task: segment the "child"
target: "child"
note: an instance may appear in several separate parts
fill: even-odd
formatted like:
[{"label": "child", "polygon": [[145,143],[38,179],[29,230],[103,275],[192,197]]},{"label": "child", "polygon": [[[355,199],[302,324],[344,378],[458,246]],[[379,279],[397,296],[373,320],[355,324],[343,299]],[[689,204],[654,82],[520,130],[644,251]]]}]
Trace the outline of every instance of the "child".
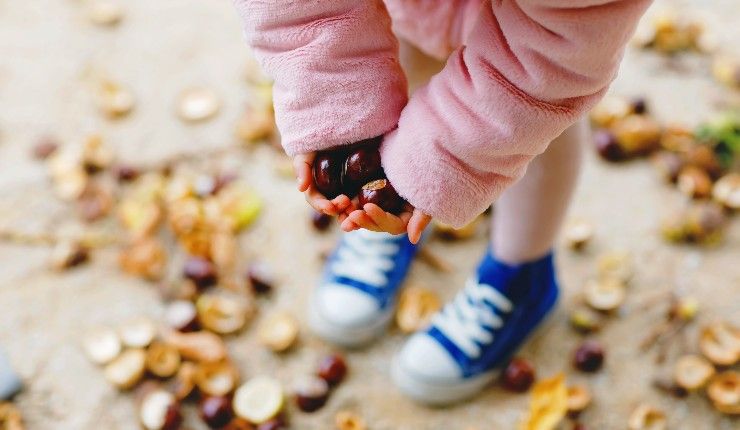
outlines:
[{"label": "child", "polygon": [[[315,290],[311,305],[311,324],[320,335],[336,343],[349,346],[364,344],[382,334],[394,310],[396,295],[410,265],[422,232],[432,217],[454,226],[463,226],[496,201],[491,245],[476,271],[456,298],[434,317],[429,328],[412,336],[393,362],[392,377],[401,390],[419,401],[445,405],[478,393],[552,309],[558,296],[551,249],[576,180],[584,128],[578,120],[602,97],[617,71],[623,49],[650,0],[385,0],[236,0],[248,41],[265,70],[274,78],[274,98],[276,117],[285,149],[294,159],[299,188],[314,208],[339,217],[346,234],[327,264],[323,283]],[[394,217],[371,203],[360,208],[343,195],[328,201],[312,186],[311,165],[315,152],[382,135],[381,160],[388,179],[413,209]],[[390,24],[398,34],[431,55],[448,58],[444,69],[407,99],[406,80],[399,63],[398,44]]]}]

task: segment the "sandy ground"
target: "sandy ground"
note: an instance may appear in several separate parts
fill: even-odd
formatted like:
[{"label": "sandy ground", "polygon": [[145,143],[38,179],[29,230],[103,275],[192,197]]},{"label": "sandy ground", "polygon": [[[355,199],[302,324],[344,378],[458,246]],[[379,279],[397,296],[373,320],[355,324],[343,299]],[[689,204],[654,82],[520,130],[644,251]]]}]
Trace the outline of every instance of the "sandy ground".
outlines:
[{"label": "sandy ground", "polygon": [[[155,160],[171,154],[234,146],[233,125],[248,95],[243,76],[248,53],[243,46],[238,22],[229,1],[163,0],[124,1],[127,15],[116,30],[99,29],[86,22],[82,0],[0,0],[0,203],[0,224],[29,232],[75,230],[70,210],[53,198],[42,167],[27,156],[35,137],[50,131],[66,140],[78,139],[88,130],[102,130],[121,158],[134,163]],[[582,255],[559,249],[558,260],[564,293],[562,304],[540,336],[529,342],[521,353],[534,361],[542,377],[564,370],[572,382],[585,382],[594,390],[595,404],[582,418],[589,429],[624,429],[628,413],[641,401],[650,401],[668,411],[671,429],[738,429],[740,422],[720,417],[701,396],[676,401],[650,388],[652,377],[669,369],[655,364],[653,353],[643,353],[638,346],[646,331],[663,319],[664,306],[641,306],[651,295],[672,289],[699,297],[702,307],[700,322],[727,317],[740,324],[740,223],[735,221],[723,246],[709,250],[664,245],[655,230],[660,216],[681,203],[681,196],[658,181],[646,162],[612,166],[600,162],[590,154],[571,214],[591,220],[598,226],[596,242]],[[132,400],[109,386],[98,369],[82,355],[78,339],[88,326],[100,323],[113,325],[135,315],[161,316],[162,307],[155,291],[145,283],[118,273],[114,251],[96,253],[94,264],[59,276],[47,271],[48,248],[2,244],[0,250],[0,342],[28,386],[17,400],[30,429],[137,429]],[[526,410],[527,395],[511,395],[494,386],[470,403],[436,411],[415,405],[397,392],[390,382],[388,362],[404,338],[393,332],[367,350],[349,353],[352,375],[321,412],[311,415],[293,413],[293,429],[330,429],[334,412],[341,408],[356,409],[366,418],[372,430],[513,429]],[[257,257],[272,263],[280,274],[280,289],[275,298],[262,304],[262,310],[288,309],[303,321],[308,293],[321,270],[316,250],[332,243],[335,235],[318,235],[304,219],[308,211],[290,181],[277,177],[272,166],[278,157],[269,147],[233,152],[225,163],[243,165],[243,173],[268,201],[265,215],[242,240],[246,260]],[[610,249],[630,249],[637,263],[637,275],[623,313],[597,336],[608,346],[607,369],[588,378],[571,370],[568,357],[580,338],[569,329],[566,318],[584,281],[593,274],[596,255]],[[709,79],[707,59],[691,57],[670,64],[652,54],[629,51],[613,92],[625,94],[647,94],[659,117],[695,124],[710,115],[718,102],[732,96]],[[228,343],[244,375],[273,374],[289,385],[292,375],[310,371],[317,356],[331,348],[305,331],[301,347],[285,357],[275,357],[256,345],[250,330]],[[422,263],[414,265],[410,281],[436,289],[444,298],[453,295],[477,260],[486,242],[483,232],[473,241],[450,244],[433,241],[428,246],[455,266],[454,274],[440,274]],[[104,120],[96,110],[91,100],[90,76],[103,72],[131,86],[139,98],[138,108],[129,118],[115,123]],[[195,85],[211,86],[223,99],[223,111],[213,122],[186,127],[172,115],[175,97],[182,89]],[[740,39],[740,8],[735,0],[674,1],[707,18],[729,48]],[[695,351],[696,325],[688,333],[689,342],[673,351]],[[197,419],[191,419],[188,428],[202,428]]]}]

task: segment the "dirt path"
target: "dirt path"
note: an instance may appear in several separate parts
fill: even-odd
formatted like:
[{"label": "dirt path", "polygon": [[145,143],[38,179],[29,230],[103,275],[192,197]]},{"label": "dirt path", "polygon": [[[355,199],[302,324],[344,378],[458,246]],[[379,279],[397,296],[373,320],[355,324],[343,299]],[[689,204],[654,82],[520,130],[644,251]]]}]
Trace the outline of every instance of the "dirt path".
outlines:
[{"label": "dirt path", "polygon": [[[87,22],[81,0],[0,0],[0,205],[0,223],[30,231],[74,229],[69,210],[53,198],[42,167],[27,156],[34,138],[48,130],[68,141],[81,138],[84,130],[101,129],[123,160],[140,163],[184,151],[198,151],[236,145],[232,127],[249,95],[243,77],[247,55],[230,1],[162,0],[128,0],[125,19],[117,29],[100,29]],[[682,200],[679,194],[660,183],[646,163],[637,162],[615,167],[603,164],[590,154],[571,214],[589,219],[597,225],[597,241],[582,255],[559,248],[558,259],[564,292],[562,305],[540,336],[528,343],[522,354],[533,360],[542,377],[565,369],[570,381],[588,383],[597,402],[582,418],[590,429],[624,429],[627,414],[643,399],[668,410],[672,429],[736,429],[739,424],[715,413],[705,399],[674,400],[651,389],[652,378],[659,370],[652,355],[641,352],[638,345],[648,329],[663,319],[663,307],[642,308],[639,303],[656,292],[673,288],[700,298],[700,322],[727,317],[740,324],[740,224],[735,219],[724,246],[708,251],[664,245],[656,231],[659,218]],[[160,316],[162,307],[153,288],[118,272],[113,251],[98,253],[93,264],[60,276],[46,271],[47,248],[0,245],[0,343],[29,386],[18,399],[30,430],[136,429],[131,398],[117,393],[79,350],[79,336],[92,323],[115,324],[136,315]],[[413,404],[398,393],[390,383],[388,362],[404,338],[393,332],[375,346],[348,355],[353,373],[324,410],[314,415],[293,414],[294,429],[309,430],[330,429],[334,411],[346,407],[358,409],[375,430],[512,429],[525,412],[527,397],[493,388],[470,403],[443,410],[430,410]],[[280,272],[279,294],[262,309],[285,308],[303,321],[307,295],[321,270],[316,250],[331,243],[335,238],[316,234],[304,220],[307,210],[301,196],[293,191],[293,183],[277,176],[272,166],[278,156],[264,146],[253,151],[234,151],[227,163],[244,166],[244,175],[267,199],[267,209],[255,228],[241,238],[246,254],[270,261]],[[580,338],[567,325],[568,312],[584,281],[593,273],[595,257],[604,250],[630,249],[637,263],[637,276],[623,313],[598,336],[608,347],[606,371],[585,378],[571,370],[568,357]],[[613,92],[647,95],[659,117],[695,124],[710,115],[713,105],[727,93],[709,79],[706,59],[687,58],[670,67],[655,55],[630,51]],[[291,375],[309,371],[318,354],[330,348],[304,331],[302,346],[294,353],[278,359],[257,346],[250,330],[228,343],[243,375],[274,374],[290,386]],[[429,246],[458,269],[453,274],[439,274],[423,264],[415,264],[410,282],[426,285],[448,298],[464,280],[486,244],[483,233],[473,241],[451,244],[432,242]],[[140,102],[132,116],[114,124],[100,117],[91,100],[90,75],[103,72],[131,86]],[[207,84],[223,98],[223,110],[215,120],[199,126],[183,126],[173,115],[175,97],[184,87]],[[672,2],[690,6],[720,29],[725,45],[740,40],[739,11],[736,0],[695,1]],[[193,419],[191,428],[203,428]],[[696,325],[688,336],[695,339]]]}]

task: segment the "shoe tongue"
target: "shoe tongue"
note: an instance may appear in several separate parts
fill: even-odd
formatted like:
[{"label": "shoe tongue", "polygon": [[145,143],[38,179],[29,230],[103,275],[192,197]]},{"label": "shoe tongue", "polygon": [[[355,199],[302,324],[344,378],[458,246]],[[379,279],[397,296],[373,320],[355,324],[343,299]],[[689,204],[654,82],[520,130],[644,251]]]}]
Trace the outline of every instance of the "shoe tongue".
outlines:
[{"label": "shoe tongue", "polygon": [[532,295],[539,294],[540,290],[546,288],[548,284],[548,280],[552,275],[553,271],[552,254],[550,253],[534,261],[513,265],[497,260],[489,250],[479,265],[477,272],[479,282],[491,286],[515,303],[525,300]]}]

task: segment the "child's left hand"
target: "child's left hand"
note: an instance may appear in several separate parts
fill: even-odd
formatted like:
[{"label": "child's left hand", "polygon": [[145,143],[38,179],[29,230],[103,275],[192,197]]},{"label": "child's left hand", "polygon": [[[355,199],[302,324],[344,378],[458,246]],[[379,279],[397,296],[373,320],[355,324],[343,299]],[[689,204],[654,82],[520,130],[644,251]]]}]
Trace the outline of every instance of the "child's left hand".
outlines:
[{"label": "child's left hand", "polygon": [[431,220],[431,216],[412,206],[408,203],[401,214],[396,215],[386,212],[376,205],[372,203],[366,203],[362,209],[357,207],[353,204],[343,213],[339,215],[339,219],[342,229],[347,232],[363,228],[374,231],[381,232],[385,232],[396,235],[406,232],[411,242],[415,244],[420,240],[422,233]]}]

